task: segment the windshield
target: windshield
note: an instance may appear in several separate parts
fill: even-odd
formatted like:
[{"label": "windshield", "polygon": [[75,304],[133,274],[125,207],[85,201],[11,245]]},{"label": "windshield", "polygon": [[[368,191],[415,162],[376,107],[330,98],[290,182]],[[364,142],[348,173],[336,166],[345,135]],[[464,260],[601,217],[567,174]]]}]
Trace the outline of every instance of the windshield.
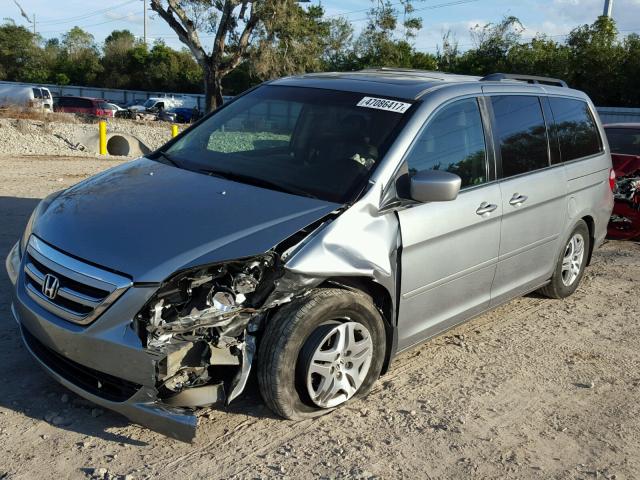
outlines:
[{"label": "windshield", "polygon": [[181,167],[265,187],[342,203],[352,201],[361,189],[395,137],[402,121],[410,115],[410,103],[386,99],[372,99],[363,94],[310,88],[271,86],[263,86],[238,99],[220,110],[182,137],[165,152],[173,163]]},{"label": "windshield", "polygon": [[640,128],[636,129],[632,128],[607,128],[606,131],[607,138],[609,143],[611,152],[617,154],[640,155]]},{"label": "windshield", "polygon": [[144,102],[143,106],[146,108],[150,108],[154,106],[156,102],[156,100],[152,99],[148,99],[148,100]]}]

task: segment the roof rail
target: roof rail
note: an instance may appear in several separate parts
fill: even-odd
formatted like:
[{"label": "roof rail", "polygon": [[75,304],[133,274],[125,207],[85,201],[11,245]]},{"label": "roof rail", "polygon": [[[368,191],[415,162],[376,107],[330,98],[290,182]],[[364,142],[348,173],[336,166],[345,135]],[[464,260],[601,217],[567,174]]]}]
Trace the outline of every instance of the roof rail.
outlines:
[{"label": "roof rail", "polygon": [[419,69],[388,67],[372,67],[359,70],[359,72],[366,73],[370,72],[374,73],[377,72],[400,73],[416,76],[422,77],[435,78],[441,78],[445,75],[448,75],[444,72],[438,71],[421,70]]},{"label": "roof rail", "polygon": [[540,84],[568,88],[567,84],[564,80],[548,77],[516,74],[494,73],[482,77],[481,81],[493,81],[512,80],[521,81],[532,84]]}]

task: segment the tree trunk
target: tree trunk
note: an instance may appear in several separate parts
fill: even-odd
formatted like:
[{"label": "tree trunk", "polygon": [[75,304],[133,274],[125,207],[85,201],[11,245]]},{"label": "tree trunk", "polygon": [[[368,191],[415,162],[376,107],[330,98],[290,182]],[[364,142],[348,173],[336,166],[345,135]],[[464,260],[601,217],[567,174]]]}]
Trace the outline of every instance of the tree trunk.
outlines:
[{"label": "tree trunk", "polygon": [[222,93],[222,79],[213,67],[208,66],[204,68],[205,72],[204,84],[205,96],[205,105],[206,113],[211,112],[223,104]]}]

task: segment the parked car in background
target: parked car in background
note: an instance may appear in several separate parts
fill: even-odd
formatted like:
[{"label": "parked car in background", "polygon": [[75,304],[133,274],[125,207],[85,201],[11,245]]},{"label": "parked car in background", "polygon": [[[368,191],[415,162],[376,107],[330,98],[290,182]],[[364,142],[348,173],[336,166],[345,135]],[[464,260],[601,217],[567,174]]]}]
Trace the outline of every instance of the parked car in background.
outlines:
[{"label": "parked car in background", "polygon": [[55,111],[60,112],[83,114],[88,115],[104,117],[114,117],[114,112],[109,106],[109,104],[102,99],[86,97],[72,96],[63,96],[61,97],[57,97],[54,108]]},{"label": "parked car in background", "polygon": [[114,103],[109,102],[105,102],[106,108],[107,109],[112,111],[113,113],[112,117],[113,116],[115,117],[117,112],[124,111],[125,109]]},{"label": "parked car in background", "polygon": [[15,106],[37,108],[52,110],[52,97],[50,92],[47,87],[42,87],[23,85],[0,84],[0,106]]},{"label": "parked car in background", "polygon": [[157,113],[161,111],[179,107],[188,108],[192,108],[196,106],[196,101],[192,97],[182,96],[180,97],[150,97],[142,104],[129,107],[130,110],[138,112],[144,111]]},{"label": "parked car in background", "polygon": [[613,166],[616,176],[615,180],[616,184],[614,192],[615,203],[608,229],[608,237],[615,239],[640,239],[640,123],[619,123],[605,125],[605,129],[612,155]]},{"label": "parked car in background", "polygon": [[197,108],[192,108],[178,107],[176,108],[172,108],[168,110],[162,111],[158,113],[158,119],[164,121],[175,123],[190,123],[199,119],[201,114]]},{"label": "parked car in background", "polygon": [[253,368],[264,402],[281,417],[298,420],[325,415],[353,399],[367,395],[395,355],[507,301],[536,290],[551,298],[566,298],[577,290],[594,250],[604,242],[613,203],[611,158],[594,105],[586,95],[555,79],[497,74],[482,78],[402,69],[372,69],[359,72],[302,75],[275,80],[254,89],[215,111],[153,153],[118,166],[44,199],[36,208],[5,262],[12,285],[12,310],[27,349],[54,378],[79,395],[166,434],[186,441],[193,440],[198,419],[190,409],[234,401],[243,391]]}]

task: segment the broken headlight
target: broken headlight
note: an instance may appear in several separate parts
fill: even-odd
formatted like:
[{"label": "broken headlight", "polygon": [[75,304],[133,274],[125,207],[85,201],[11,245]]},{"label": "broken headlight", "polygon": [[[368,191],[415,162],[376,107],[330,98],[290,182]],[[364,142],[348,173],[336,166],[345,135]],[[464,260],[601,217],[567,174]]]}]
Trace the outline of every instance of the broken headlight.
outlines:
[{"label": "broken headlight", "polygon": [[146,333],[146,347],[154,348],[161,347],[171,340],[197,336],[212,339],[219,337],[234,337],[241,334],[251,317],[255,315],[273,286],[275,260],[273,255],[266,255],[246,261],[232,262],[193,270],[182,273],[169,280],[157,293],[138,316],[138,320]]}]

